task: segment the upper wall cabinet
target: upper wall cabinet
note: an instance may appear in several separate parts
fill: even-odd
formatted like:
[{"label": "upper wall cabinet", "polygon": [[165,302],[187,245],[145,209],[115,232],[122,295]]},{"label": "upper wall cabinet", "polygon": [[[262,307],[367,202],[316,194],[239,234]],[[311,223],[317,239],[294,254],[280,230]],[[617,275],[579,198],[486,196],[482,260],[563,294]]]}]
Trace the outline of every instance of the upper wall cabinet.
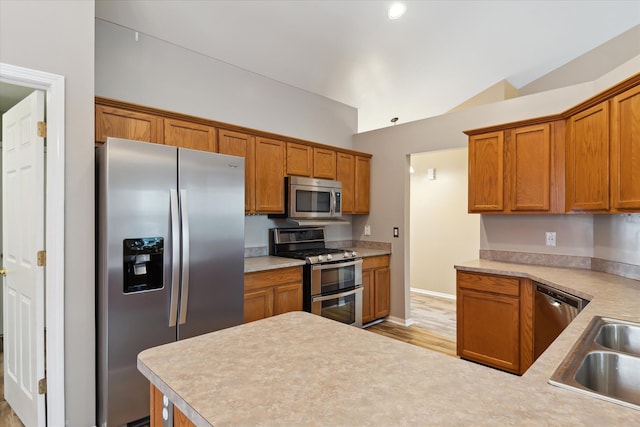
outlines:
[{"label": "upper wall cabinet", "polygon": [[99,105],[95,105],[95,138],[96,142],[106,142],[107,137],[112,137],[135,140],[144,142],[163,143],[163,119],[155,115],[114,107]]},{"label": "upper wall cabinet", "polygon": [[245,158],[245,212],[250,213],[255,212],[255,140],[254,136],[244,133],[220,129],[218,133],[218,153],[236,156]]},{"label": "upper wall cabinet", "polygon": [[371,158],[357,155],[355,157],[355,185],[354,208],[354,214],[368,214],[370,209],[370,178]]},{"label": "upper wall cabinet", "polygon": [[286,145],[286,175],[294,175],[298,176],[311,177],[313,172],[313,149],[311,146],[289,142]]},{"label": "upper wall cabinet", "polygon": [[96,97],[95,112],[95,140],[97,144],[104,143],[108,136],[169,145],[236,156],[245,158],[245,212],[249,214],[281,214],[285,212],[285,197],[284,178],[287,174],[343,181],[343,214],[369,214],[370,161],[371,155],[344,149],[334,149],[329,146],[254,130],[206,119],[104,98]]},{"label": "upper wall cabinet", "polygon": [[574,211],[607,211],[609,207],[609,103],[606,101],[570,117],[567,123],[566,184],[567,210]]},{"label": "upper wall cabinet", "polygon": [[336,151],[332,150],[314,147],[313,150],[313,177],[316,178],[336,180]]},{"label": "upper wall cabinet", "polygon": [[561,114],[465,132],[469,137],[469,212],[482,213],[593,213],[640,212],[640,122],[640,73],[628,79]]},{"label": "upper wall cabinet", "polygon": [[285,167],[285,143],[282,141],[261,137],[257,137],[255,143],[255,190],[256,194],[255,201],[255,213],[285,213],[284,185]]},{"label": "upper wall cabinet", "polygon": [[469,172],[468,204],[469,212],[492,212],[504,210],[503,198],[504,194],[504,132],[491,132],[491,133],[469,136]]},{"label": "upper wall cabinet", "polygon": [[164,144],[179,147],[205,151],[216,152],[216,129],[213,127],[185,121],[166,118],[164,121]]},{"label": "upper wall cabinet", "polygon": [[612,98],[611,104],[611,119],[610,123],[611,129],[610,139],[611,167],[611,200],[612,208],[618,210],[640,210],[640,85]]}]

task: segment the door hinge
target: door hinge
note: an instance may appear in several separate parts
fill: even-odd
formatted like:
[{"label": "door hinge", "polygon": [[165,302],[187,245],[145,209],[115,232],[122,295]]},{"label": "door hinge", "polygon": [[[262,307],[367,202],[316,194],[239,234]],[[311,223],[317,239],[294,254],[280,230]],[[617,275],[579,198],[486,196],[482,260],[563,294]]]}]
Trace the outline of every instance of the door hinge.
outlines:
[{"label": "door hinge", "polygon": [[47,390],[47,384],[46,377],[41,379],[38,382],[38,393],[41,394],[46,394]]},{"label": "door hinge", "polygon": [[44,250],[42,250],[37,252],[37,265],[40,266],[46,266],[46,251]]},{"label": "door hinge", "polygon": [[37,122],[37,131],[38,137],[45,138],[47,137],[47,126],[46,122],[42,121],[38,121],[40,122]]}]

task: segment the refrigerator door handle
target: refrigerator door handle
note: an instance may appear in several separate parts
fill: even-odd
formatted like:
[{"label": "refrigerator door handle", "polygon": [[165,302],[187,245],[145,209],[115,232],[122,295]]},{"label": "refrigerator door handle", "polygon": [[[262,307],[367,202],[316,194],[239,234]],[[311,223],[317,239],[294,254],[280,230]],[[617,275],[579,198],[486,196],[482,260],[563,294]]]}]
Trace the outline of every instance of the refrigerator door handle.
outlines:
[{"label": "refrigerator door handle", "polygon": [[182,276],[180,300],[180,312],[179,325],[184,324],[186,321],[188,301],[189,285],[189,265],[190,261],[189,242],[189,223],[187,197],[187,190],[181,188],[180,193],[180,215],[182,226]]},{"label": "refrigerator door handle", "polygon": [[172,246],[171,263],[171,289],[170,302],[169,327],[174,327],[176,324],[177,318],[179,290],[179,271],[180,246],[179,242],[180,234],[180,230],[178,204],[178,197],[177,190],[171,188],[170,193],[170,201]]}]

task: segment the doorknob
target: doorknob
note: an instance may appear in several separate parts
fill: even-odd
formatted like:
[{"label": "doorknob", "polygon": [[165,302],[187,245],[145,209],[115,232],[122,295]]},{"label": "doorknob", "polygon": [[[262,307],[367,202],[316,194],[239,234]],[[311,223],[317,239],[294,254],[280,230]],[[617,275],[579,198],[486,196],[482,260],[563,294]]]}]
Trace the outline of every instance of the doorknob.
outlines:
[{"label": "doorknob", "polygon": [[5,276],[7,272],[8,271],[4,268],[0,270],[0,276]]}]

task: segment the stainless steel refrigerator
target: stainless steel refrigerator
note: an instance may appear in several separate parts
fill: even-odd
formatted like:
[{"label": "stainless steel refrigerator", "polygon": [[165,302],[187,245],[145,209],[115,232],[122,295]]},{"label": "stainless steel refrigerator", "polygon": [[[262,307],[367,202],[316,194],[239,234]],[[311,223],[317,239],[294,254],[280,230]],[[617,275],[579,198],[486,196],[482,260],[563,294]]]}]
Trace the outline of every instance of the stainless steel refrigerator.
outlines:
[{"label": "stainless steel refrigerator", "polygon": [[96,150],[98,241],[97,276],[97,372],[98,426],[117,426],[136,421],[149,415],[149,383],[136,369],[136,355],[144,349],[240,324],[243,320],[244,232],[244,158],[121,139],[109,138],[105,144]]}]

